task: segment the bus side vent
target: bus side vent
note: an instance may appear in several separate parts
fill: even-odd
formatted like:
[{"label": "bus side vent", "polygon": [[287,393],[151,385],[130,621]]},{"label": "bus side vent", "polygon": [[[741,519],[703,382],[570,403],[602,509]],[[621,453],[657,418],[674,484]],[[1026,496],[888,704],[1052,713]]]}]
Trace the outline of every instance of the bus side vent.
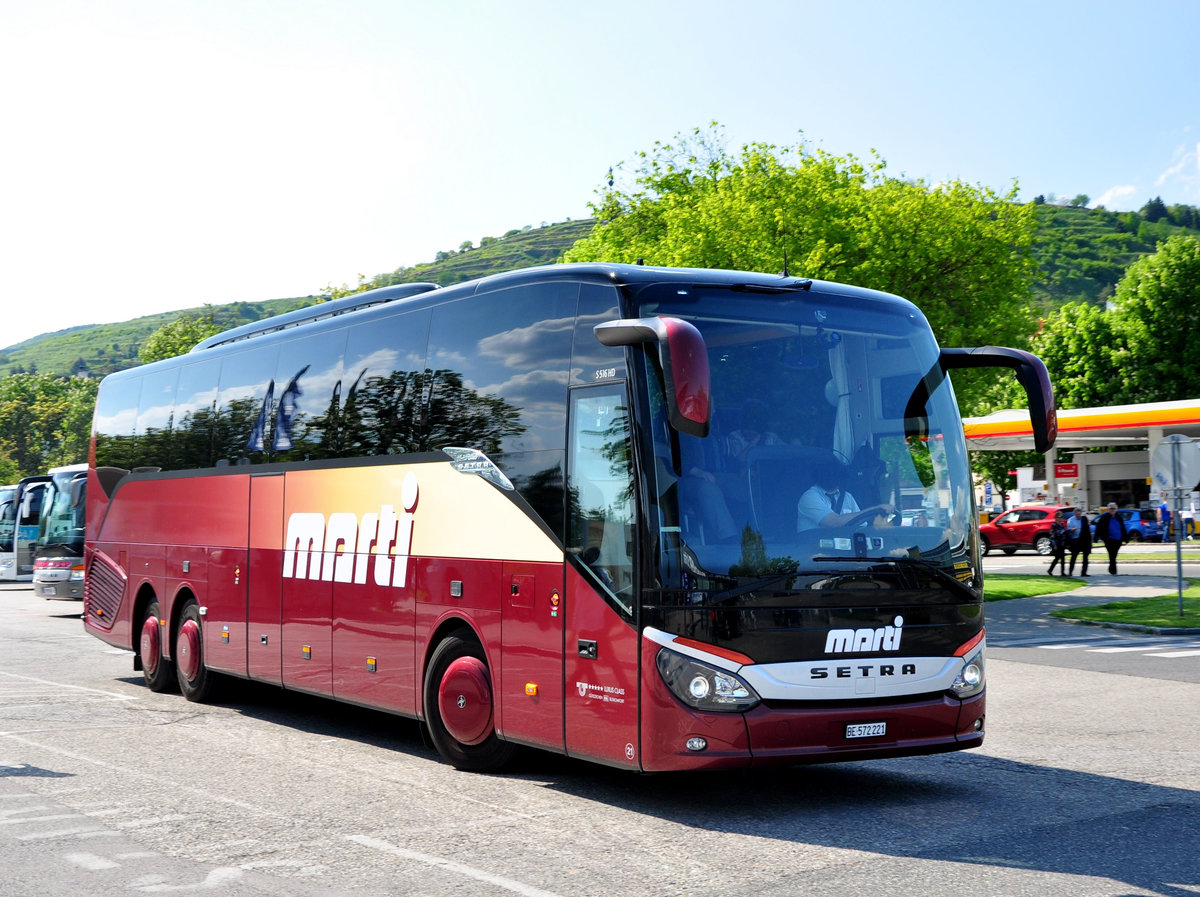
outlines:
[{"label": "bus side vent", "polygon": [[124,594],[126,581],[119,569],[100,554],[95,553],[85,576],[84,587],[84,612],[91,624],[107,630],[113,627]]}]

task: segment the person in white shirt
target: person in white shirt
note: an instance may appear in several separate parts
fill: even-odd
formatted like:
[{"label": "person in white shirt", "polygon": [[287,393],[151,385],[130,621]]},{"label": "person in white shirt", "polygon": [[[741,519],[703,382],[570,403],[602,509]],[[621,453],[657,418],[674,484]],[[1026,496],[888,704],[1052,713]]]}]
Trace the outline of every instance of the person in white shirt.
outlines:
[{"label": "person in white shirt", "polygon": [[886,517],[892,513],[893,506],[886,504],[873,505],[866,509],[861,509],[852,494],[841,487],[841,464],[832,460],[820,465],[816,471],[816,481],[799,499],[797,511],[798,515],[797,530],[802,531],[823,527],[834,527],[846,525],[867,511],[877,510],[879,516]]}]

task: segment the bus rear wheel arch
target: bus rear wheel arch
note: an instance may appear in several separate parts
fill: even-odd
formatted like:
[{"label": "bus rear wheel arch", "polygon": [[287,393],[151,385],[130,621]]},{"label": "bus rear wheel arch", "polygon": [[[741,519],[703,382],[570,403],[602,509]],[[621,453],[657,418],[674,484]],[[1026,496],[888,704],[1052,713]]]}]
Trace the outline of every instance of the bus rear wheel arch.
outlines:
[{"label": "bus rear wheel arch", "polygon": [[469,629],[459,629],[450,633],[439,642],[429,659],[424,680],[424,705],[425,719],[431,741],[438,752],[448,763],[461,770],[483,772],[497,770],[512,757],[514,746],[499,739],[494,727],[495,707],[491,675],[482,646]]}]

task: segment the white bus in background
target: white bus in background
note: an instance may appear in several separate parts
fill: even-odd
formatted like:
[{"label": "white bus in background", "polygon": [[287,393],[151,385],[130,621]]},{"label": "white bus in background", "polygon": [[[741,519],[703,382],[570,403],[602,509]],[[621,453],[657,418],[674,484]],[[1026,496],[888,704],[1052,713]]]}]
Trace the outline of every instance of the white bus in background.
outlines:
[{"label": "white bus in background", "polygon": [[35,595],[49,599],[82,600],[84,580],[83,554],[87,463],[51,468],[41,507],[32,577]]},{"label": "white bus in background", "polygon": [[40,517],[45,490],[50,480],[50,476],[33,476],[24,478],[17,484],[0,487],[0,581],[30,581],[32,577]]}]

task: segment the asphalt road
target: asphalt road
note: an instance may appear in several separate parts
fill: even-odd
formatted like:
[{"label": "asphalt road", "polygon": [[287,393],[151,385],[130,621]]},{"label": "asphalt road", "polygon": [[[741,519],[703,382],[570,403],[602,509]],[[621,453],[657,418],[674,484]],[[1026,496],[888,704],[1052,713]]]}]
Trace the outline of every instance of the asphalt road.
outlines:
[{"label": "asphalt road", "polygon": [[1151,894],[1194,897],[1200,890],[1200,864],[1193,840],[1199,828],[1200,685],[1134,669],[1117,673],[1026,661],[1005,647],[990,654],[988,742],[980,750],[925,758],[724,774],[638,776],[532,751],[507,775],[465,775],[440,763],[411,721],[241,683],[219,704],[201,706],[146,690],[127,655],[83,634],[76,605],[35,600],[27,589],[0,593],[0,892],[9,897],[116,894],[325,895],[696,895],[766,897],[988,893],[1049,897]]}]

